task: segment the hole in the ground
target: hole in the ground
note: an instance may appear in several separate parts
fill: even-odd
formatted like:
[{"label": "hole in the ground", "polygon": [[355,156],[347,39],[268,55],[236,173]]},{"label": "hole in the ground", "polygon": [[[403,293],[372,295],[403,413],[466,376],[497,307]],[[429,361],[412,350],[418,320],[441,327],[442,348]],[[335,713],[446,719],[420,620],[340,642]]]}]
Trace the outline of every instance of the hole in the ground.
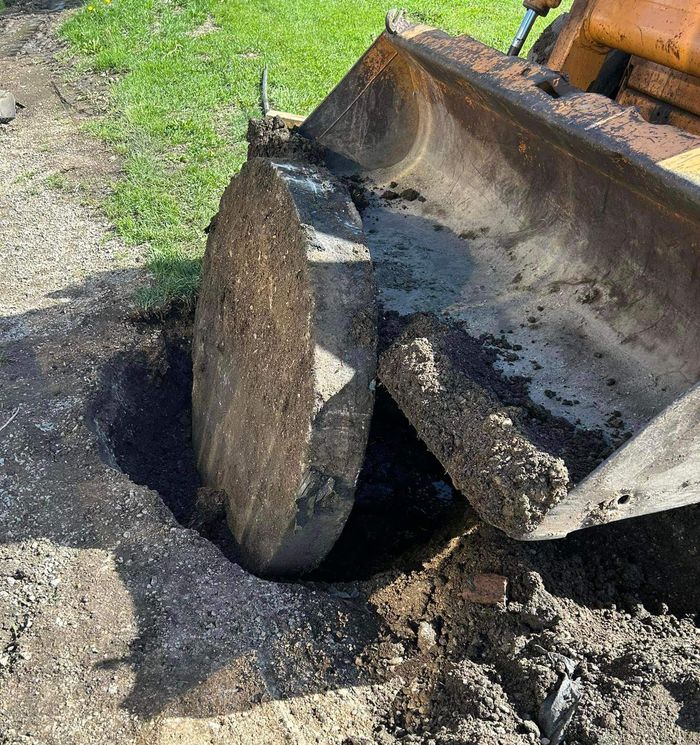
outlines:
[{"label": "hole in the ground", "polygon": [[[438,537],[454,535],[472,514],[465,501],[457,495],[439,462],[428,450],[385,390],[379,389],[371,428],[365,465],[360,476],[355,507],[336,546],[312,578],[325,581],[362,579],[393,567],[409,568],[426,558]],[[235,544],[224,519],[202,520],[194,505],[201,485],[195,466],[191,437],[191,397],[192,373],[189,346],[181,336],[152,353],[124,354],[113,360],[103,371],[101,391],[93,407],[92,418],[101,443],[104,461],[127,474],[134,482],[156,490],[181,524],[195,528],[218,546],[229,559],[236,561]]]},{"label": "hole in the ground", "polygon": [[179,522],[186,523],[192,518],[195,495],[200,483],[193,460],[190,430],[189,391],[191,387],[191,368],[186,347],[172,343],[163,358],[153,359],[146,355],[131,356],[127,354],[119,356],[105,369],[99,407],[94,414],[105,456],[112,466],[126,473],[136,483],[156,490]]},{"label": "hole in the ground", "polygon": [[328,580],[350,580],[367,578],[373,574],[395,567],[410,569],[426,559],[433,546],[441,544],[458,532],[463,532],[465,524],[474,514],[464,499],[456,492],[442,466],[419,438],[414,429],[385,389],[378,387],[374,413],[370,429],[365,463],[359,478],[354,507],[344,530],[335,546],[313,577]]}]

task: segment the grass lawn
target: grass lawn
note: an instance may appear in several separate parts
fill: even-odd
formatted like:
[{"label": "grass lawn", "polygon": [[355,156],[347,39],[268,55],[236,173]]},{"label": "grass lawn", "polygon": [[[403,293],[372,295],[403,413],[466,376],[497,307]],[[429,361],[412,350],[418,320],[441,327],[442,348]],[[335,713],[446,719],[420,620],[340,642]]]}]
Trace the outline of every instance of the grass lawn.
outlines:
[{"label": "grass lawn", "polygon": [[[106,209],[122,237],[129,243],[148,245],[154,287],[141,299],[145,306],[158,306],[174,299],[189,301],[196,293],[205,238],[203,230],[216,209],[221,192],[245,159],[246,145],[244,138],[248,117],[260,115],[260,77],[264,65],[268,65],[271,107],[303,114],[311,111],[383,29],[384,16],[392,2],[386,0],[90,0],[62,27],[62,33],[91,68],[116,74],[112,89],[113,112],[94,126],[100,136],[108,140],[125,159],[125,176],[116,186]],[[505,51],[524,13],[520,0],[409,0],[405,5],[413,17],[453,32],[464,32]],[[536,32],[555,16],[551,13],[546,21],[539,20]]]}]

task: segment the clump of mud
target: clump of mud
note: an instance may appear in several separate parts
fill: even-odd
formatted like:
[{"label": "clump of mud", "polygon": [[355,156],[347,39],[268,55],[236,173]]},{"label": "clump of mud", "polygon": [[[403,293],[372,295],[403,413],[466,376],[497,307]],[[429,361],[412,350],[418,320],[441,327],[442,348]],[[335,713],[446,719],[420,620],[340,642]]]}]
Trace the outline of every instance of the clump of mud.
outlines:
[{"label": "clump of mud", "polygon": [[249,120],[247,135],[248,145],[248,159],[259,157],[274,159],[281,158],[316,164],[323,164],[325,159],[325,150],[317,144],[300,135],[297,131],[289,129],[281,118],[277,117],[257,119]]}]

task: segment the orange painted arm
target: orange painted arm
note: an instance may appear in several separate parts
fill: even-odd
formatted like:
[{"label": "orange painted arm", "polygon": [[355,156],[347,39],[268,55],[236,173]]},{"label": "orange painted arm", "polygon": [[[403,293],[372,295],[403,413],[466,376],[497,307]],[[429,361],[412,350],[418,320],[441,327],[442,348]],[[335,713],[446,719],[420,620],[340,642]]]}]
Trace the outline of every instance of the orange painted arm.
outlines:
[{"label": "orange painted arm", "polygon": [[557,8],[561,4],[561,0],[524,0],[523,4],[526,8],[534,10],[540,15],[547,15],[549,10]]}]

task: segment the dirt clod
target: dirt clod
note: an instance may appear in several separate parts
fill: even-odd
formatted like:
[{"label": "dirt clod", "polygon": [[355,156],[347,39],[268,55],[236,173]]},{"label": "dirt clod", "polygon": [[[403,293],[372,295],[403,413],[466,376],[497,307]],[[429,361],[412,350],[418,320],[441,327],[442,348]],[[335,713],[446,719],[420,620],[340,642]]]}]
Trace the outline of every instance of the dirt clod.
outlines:
[{"label": "dirt clod", "polygon": [[401,198],[407,201],[415,201],[421,196],[419,192],[415,189],[411,188],[407,188],[400,193]]},{"label": "dirt clod", "polygon": [[302,136],[296,131],[289,129],[281,118],[277,117],[258,119],[251,119],[248,124],[247,139],[249,144],[248,151],[248,158],[260,157],[269,158],[281,158],[293,160],[302,160],[309,163],[319,164],[324,162],[325,154],[323,148]]}]

